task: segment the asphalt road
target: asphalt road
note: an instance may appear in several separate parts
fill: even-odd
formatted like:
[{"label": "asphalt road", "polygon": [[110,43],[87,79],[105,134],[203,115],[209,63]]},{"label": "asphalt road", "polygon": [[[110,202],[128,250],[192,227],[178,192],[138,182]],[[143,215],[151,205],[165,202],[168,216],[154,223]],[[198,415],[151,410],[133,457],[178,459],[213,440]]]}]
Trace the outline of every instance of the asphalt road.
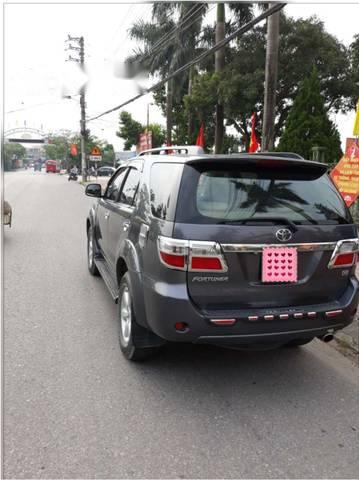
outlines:
[{"label": "asphalt road", "polygon": [[118,346],[116,308],[101,279],[92,277],[87,272],[85,246],[85,219],[91,200],[84,195],[82,186],[58,175],[25,171],[5,174],[5,196],[14,208],[13,227],[4,232],[5,317],[4,322],[4,478],[319,478],[357,478],[359,470],[358,445],[359,421],[359,369],[330,346],[318,341],[305,347],[265,352],[241,352],[206,346],[167,346],[159,356],[144,364],[131,364],[123,358]]}]

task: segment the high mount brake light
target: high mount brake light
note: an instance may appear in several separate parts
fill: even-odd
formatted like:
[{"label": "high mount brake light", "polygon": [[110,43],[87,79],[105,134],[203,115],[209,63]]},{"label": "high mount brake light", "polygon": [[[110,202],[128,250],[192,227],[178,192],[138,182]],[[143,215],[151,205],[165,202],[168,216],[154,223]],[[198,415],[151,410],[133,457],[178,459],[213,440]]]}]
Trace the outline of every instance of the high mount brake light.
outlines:
[{"label": "high mount brake light", "polygon": [[334,251],[328,265],[329,269],[350,267],[353,266],[357,259],[359,248],[359,239],[352,239],[346,240],[338,241]]},{"label": "high mount brake light", "polygon": [[256,162],[257,164],[269,167],[278,167],[283,166],[284,162],[280,160],[264,159],[260,159],[256,160]]},{"label": "high mount brake light", "polygon": [[166,267],[179,270],[183,270],[193,272],[226,272],[228,268],[219,244],[215,242],[193,241],[174,239],[160,236],[158,238],[158,249],[160,260]]}]

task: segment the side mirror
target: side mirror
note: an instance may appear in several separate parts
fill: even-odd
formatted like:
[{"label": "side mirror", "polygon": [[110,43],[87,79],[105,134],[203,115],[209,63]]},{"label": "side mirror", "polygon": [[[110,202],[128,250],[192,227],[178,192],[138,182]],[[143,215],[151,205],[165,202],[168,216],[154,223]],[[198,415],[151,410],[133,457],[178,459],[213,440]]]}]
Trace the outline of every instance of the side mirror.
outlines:
[{"label": "side mirror", "polygon": [[101,196],[102,198],[102,188],[101,184],[93,183],[94,184],[89,184],[86,186],[85,193],[87,196],[100,198]]}]

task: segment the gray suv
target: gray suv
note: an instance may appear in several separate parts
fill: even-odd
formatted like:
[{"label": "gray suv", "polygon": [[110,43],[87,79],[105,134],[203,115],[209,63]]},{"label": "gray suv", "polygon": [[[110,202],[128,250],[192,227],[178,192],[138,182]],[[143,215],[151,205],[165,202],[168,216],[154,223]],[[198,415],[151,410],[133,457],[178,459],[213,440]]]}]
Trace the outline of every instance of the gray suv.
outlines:
[{"label": "gray suv", "polygon": [[316,337],[329,341],[335,331],[348,325],[354,318],[358,302],[358,281],[355,274],[359,245],[357,230],[343,200],[327,174],[325,165],[304,160],[293,154],[259,154],[213,155],[195,154],[189,149],[172,147],[166,152],[150,151],[117,168],[103,194],[99,183],[86,186],[86,194],[98,198],[87,217],[88,267],[91,274],[101,275],[118,306],[120,347],[128,360],[139,360],[167,342],[209,343],[224,346],[260,348],[288,345],[303,345]]}]

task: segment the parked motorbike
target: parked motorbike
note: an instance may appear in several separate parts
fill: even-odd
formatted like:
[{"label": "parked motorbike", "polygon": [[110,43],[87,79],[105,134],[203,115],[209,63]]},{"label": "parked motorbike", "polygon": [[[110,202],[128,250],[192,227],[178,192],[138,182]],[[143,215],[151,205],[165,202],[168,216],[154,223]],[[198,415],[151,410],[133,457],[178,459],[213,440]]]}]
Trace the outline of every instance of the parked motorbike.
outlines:
[{"label": "parked motorbike", "polygon": [[73,180],[77,181],[78,179],[78,175],[76,173],[72,172],[70,172],[68,179],[68,181]]}]

